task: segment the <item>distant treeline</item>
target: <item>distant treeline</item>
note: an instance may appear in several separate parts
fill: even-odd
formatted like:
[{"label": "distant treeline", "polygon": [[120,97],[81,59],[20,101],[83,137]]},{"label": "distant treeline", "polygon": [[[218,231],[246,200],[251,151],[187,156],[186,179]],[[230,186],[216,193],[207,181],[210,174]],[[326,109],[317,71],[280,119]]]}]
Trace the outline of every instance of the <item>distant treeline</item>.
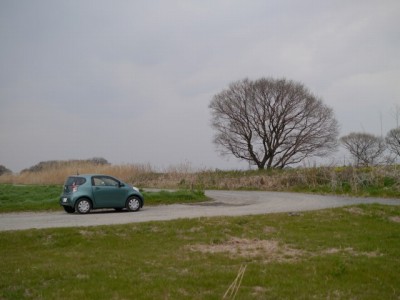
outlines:
[{"label": "distant treeline", "polygon": [[66,161],[59,160],[53,160],[40,162],[37,164],[29,168],[25,169],[22,170],[21,173],[28,172],[40,172],[46,170],[51,169],[68,166],[69,165],[75,165],[80,163],[84,164],[103,165],[109,165],[110,163],[104,158],[98,157],[94,157],[94,158],[78,160],[64,160]]},{"label": "distant treeline", "polygon": [[6,166],[0,165],[0,176],[4,174],[11,174],[12,172],[12,171],[5,167]]},{"label": "distant treeline", "polygon": [[[68,165],[87,164],[91,164],[97,166],[103,165],[107,165],[111,164],[104,158],[100,157],[93,157],[95,158],[76,160],[78,159],[72,160],[52,160],[39,162],[38,164],[22,170],[21,173],[28,172],[38,172],[56,168],[70,166]],[[13,172],[5,166],[1,165],[0,164],[0,175],[10,174]]]}]

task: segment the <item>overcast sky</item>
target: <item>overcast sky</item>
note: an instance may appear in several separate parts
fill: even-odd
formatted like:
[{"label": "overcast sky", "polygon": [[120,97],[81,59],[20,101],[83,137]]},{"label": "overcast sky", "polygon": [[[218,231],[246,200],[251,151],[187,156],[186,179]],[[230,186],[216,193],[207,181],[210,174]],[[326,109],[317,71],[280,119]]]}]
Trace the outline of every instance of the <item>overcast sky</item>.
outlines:
[{"label": "overcast sky", "polygon": [[353,131],[381,134],[396,126],[395,107],[400,105],[400,0],[307,1],[230,0],[108,1],[0,0],[0,164],[16,172],[42,161],[103,157],[112,163],[150,164],[158,169],[189,162],[194,168],[238,169],[247,166],[233,158],[228,159],[219,156],[212,142],[214,132],[210,126],[210,113],[208,105],[213,95],[228,87],[229,83],[246,78],[254,80],[263,77],[282,77],[301,82],[333,109],[341,127],[341,136]]}]

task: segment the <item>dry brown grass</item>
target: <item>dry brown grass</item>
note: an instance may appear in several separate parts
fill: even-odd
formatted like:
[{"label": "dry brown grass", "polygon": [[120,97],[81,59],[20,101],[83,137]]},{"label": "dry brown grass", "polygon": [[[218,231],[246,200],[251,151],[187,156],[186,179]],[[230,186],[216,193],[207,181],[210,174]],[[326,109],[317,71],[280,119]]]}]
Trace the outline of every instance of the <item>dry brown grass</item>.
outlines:
[{"label": "dry brown grass", "polygon": [[263,258],[264,261],[269,262],[275,261],[284,262],[290,262],[296,260],[307,254],[304,251],[292,248],[275,240],[244,239],[238,238],[231,238],[225,242],[216,244],[202,244],[192,245],[188,247],[190,251],[213,254],[220,253],[226,254],[232,258],[238,257],[253,258]]},{"label": "dry brown grass", "polygon": [[400,223],[400,216],[392,216],[394,217],[390,217],[389,220],[396,223]]},{"label": "dry brown grass", "polygon": [[152,170],[150,165],[97,165],[89,163],[79,162],[81,163],[73,163],[53,168],[46,169],[34,172],[26,171],[19,174],[8,174],[0,176],[0,183],[23,184],[62,184],[68,176],[78,174],[92,173],[97,174],[107,174],[119,178],[128,182],[132,182],[137,178],[142,178],[147,174],[152,174]]},{"label": "dry brown grass", "polygon": [[198,244],[186,246],[187,250],[197,252],[209,254],[223,254],[227,255],[231,258],[243,257],[248,259],[251,258],[261,258],[265,263],[278,262],[293,262],[310,257],[337,254],[343,254],[347,256],[357,256],[376,257],[384,255],[378,251],[368,252],[362,252],[356,251],[352,248],[345,248],[341,249],[337,248],[330,248],[315,252],[311,252],[301,249],[297,249],[276,240],[245,239],[232,237],[232,238],[222,243],[214,244]]},{"label": "dry brown grass", "polygon": [[61,162],[57,165],[34,171],[26,171],[19,174],[8,174],[0,176],[0,183],[23,184],[62,184],[67,176],[79,173],[80,174],[88,173],[107,174],[117,177],[126,182],[134,184],[139,187],[198,189],[253,190],[310,192],[323,193],[346,194],[364,196],[400,197],[400,166],[386,166],[362,168],[346,167],[329,167],[305,168],[282,170],[269,170],[259,171],[255,170],[243,171],[194,170],[189,163],[184,163],[161,170],[153,167],[149,164],[131,164],[117,165],[105,164],[101,165],[83,161],[74,162]]}]

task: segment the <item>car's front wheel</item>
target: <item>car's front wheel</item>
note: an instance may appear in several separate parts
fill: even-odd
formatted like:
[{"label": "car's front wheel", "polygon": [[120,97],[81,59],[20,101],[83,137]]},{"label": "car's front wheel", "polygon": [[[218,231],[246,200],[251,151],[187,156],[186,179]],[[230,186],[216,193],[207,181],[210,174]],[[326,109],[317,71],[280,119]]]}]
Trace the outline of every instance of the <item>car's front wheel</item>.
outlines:
[{"label": "car's front wheel", "polygon": [[85,214],[89,213],[89,212],[91,208],[91,202],[87,199],[80,199],[76,204],[75,208],[77,212],[81,214]]},{"label": "car's front wheel", "polygon": [[63,206],[64,210],[68,213],[74,213],[75,212],[75,208],[73,207],[67,206]]},{"label": "car's front wheel", "polygon": [[128,198],[126,206],[128,210],[134,212],[139,210],[141,206],[141,201],[138,197],[134,196],[132,196]]}]

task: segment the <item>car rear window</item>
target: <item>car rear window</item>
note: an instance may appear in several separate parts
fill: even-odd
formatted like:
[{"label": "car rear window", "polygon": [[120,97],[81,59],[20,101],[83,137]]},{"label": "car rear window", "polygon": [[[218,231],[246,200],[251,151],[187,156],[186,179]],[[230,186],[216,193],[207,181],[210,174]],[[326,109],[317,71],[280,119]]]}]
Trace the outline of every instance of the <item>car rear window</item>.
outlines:
[{"label": "car rear window", "polygon": [[86,181],[87,180],[83,177],[71,176],[73,177],[68,177],[68,178],[65,183],[65,186],[71,186],[75,185],[78,186],[84,184]]}]

